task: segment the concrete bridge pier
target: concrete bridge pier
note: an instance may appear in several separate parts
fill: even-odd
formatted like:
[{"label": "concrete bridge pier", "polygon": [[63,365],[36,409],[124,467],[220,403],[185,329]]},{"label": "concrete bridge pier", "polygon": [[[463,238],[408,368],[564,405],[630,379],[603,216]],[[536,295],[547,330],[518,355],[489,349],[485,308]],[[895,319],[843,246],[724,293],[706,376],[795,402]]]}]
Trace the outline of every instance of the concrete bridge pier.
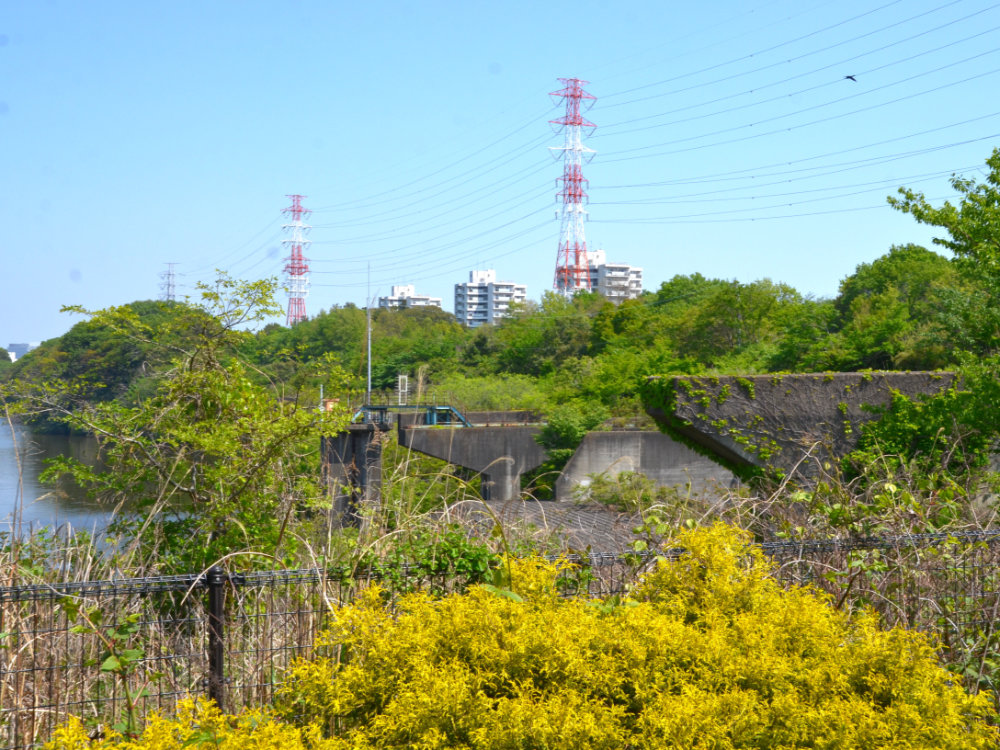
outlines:
[{"label": "concrete bridge pier", "polygon": [[521,487],[521,473],[514,468],[514,460],[508,456],[504,456],[495,460],[485,469],[479,472],[481,477],[481,493],[484,500],[492,500],[505,501],[520,497]]},{"label": "concrete bridge pier", "polygon": [[331,494],[333,521],[345,526],[359,526],[361,521],[361,511],[363,507],[376,507],[380,504],[382,472],[382,445],[379,437],[384,428],[374,424],[350,424],[347,430],[330,437],[323,437],[321,443],[323,479]]}]

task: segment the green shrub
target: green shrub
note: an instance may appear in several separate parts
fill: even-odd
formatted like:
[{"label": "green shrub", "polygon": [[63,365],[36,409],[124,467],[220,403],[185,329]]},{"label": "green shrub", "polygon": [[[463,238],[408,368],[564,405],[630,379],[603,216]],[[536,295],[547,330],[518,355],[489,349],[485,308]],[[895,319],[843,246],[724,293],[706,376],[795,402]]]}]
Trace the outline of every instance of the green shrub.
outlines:
[{"label": "green shrub", "polygon": [[960,481],[971,475],[975,476],[987,468],[1000,436],[1000,357],[969,362],[960,369],[956,383],[938,393],[910,398],[895,390],[889,405],[875,410],[879,418],[863,424],[857,449],[844,459],[843,464],[848,474],[866,475],[874,468],[890,474],[905,466],[927,475],[941,474]]}]

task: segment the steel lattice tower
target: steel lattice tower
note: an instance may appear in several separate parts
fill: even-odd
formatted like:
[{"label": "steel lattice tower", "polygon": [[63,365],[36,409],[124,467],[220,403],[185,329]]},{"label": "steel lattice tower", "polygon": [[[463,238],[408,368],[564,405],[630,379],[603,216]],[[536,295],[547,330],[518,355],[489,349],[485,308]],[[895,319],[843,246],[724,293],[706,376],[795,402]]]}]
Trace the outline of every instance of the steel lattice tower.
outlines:
[{"label": "steel lattice tower", "polygon": [[284,269],[286,277],[286,291],[289,299],[286,323],[289,327],[306,318],[305,299],[309,290],[309,267],[302,248],[311,242],[304,237],[311,227],[304,225],[302,219],[312,213],[301,206],[302,195],[287,195],[292,201],[292,205],[283,210],[284,214],[291,217],[291,223],[283,225],[283,229],[291,234],[290,238],[282,240],[283,244],[289,246],[289,252]]},{"label": "steel lattice tower", "polygon": [[562,199],[560,241],[557,256],[554,285],[555,290],[569,297],[579,290],[590,290],[591,286],[584,228],[586,194],[585,189],[587,182],[582,173],[582,164],[593,156],[594,151],[583,146],[582,141],[584,128],[591,132],[597,126],[585,119],[580,112],[585,99],[591,106],[595,98],[581,88],[589,82],[574,78],[559,78],[564,88],[550,95],[565,100],[565,116],[549,122],[562,127],[565,139],[563,147],[549,147],[554,152],[561,152],[564,165],[563,175],[560,179],[563,187],[556,197]]},{"label": "steel lattice tower", "polygon": [[168,266],[167,270],[160,274],[161,282],[160,287],[163,291],[162,300],[170,302],[174,302],[176,298],[175,293],[176,281],[175,283],[176,272],[173,270],[177,263],[169,262],[165,264]]}]

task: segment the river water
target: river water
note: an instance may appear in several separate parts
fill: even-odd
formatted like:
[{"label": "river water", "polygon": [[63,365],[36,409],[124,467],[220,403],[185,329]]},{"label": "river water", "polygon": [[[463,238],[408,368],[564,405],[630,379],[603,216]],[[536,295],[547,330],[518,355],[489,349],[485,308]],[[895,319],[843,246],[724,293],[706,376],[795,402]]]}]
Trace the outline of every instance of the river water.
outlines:
[{"label": "river water", "polygon": [[40,484],[39,475],[45,468],[45,460],[60,455],[66,455],[90,464],[96,459],[96,441],[89,437],[33,433],[28,427],[0,422],[0,532],[19,531],[23,534],[32,528],[71,525],[73,529],[102,530],[110,517],[110,510],[87,497],[83,491],[69,479],[52,486]]}]

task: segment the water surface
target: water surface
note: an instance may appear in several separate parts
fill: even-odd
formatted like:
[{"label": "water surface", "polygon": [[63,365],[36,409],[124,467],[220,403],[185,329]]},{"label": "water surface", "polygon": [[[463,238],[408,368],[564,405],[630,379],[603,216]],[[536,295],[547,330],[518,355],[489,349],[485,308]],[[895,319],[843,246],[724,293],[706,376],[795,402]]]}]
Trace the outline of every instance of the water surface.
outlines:
[{"label": "water surface", "polygon": [[32,528],[47,527],[55,528],[68,523],[75,529],[102,530],[110,517],[111,510],[94,501],[69,479],[55,485],[45,485],[38,480],[45,467],[45,460],[61,455],[71,456],[83,462],[92,464],[96,460],[97,442],[91,437],[72,435],[49,435],[34,432],[27,427],[0,422],[0,532],[19,531],[23,533]]}]

